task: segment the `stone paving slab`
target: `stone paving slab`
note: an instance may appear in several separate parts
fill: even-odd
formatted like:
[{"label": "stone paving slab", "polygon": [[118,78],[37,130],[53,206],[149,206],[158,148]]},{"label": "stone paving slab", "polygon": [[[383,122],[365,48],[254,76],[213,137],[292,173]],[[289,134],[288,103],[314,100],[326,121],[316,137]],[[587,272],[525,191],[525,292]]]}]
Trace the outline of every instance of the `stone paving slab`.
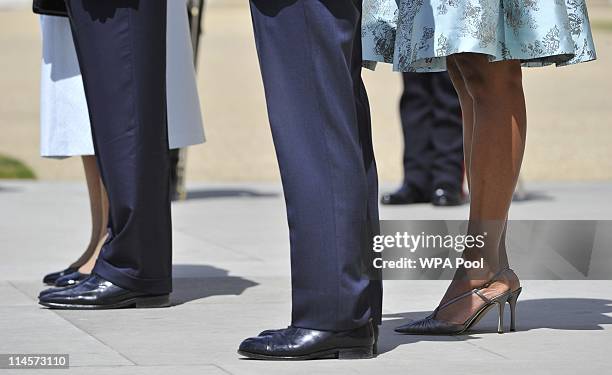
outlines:
[{"label": "stone paving slab", "polygon": [[[454,337],[396,335],[392,329],[398,325],[429,314],[446,287],[446,281],[389,281],[385,283],[384,323],[381,329],[380,357],[369,361],[322,361],[295,363],[269,363],[240,359],[235,350],[242,339],[268,328],[286,326],[290,313],[290,288],[287,231],[281,191],[279,185],[263,183],[236,184],[228,183],[190,185],[191,199],[174,204],[175,247],[173,307],[167,309],[96,311],[52,311],[37,306],[35,297],[43,287],[39,281],[44,273],[60,268],[70,262],[86,239],[89,227],[86,191],[83,184],[0,181],[0,353],[39,352],[70,353],[72,368],[66,371],[54,370],[52,374],[345,374],[398,373],[441,374],[445,373],[472,374],[575,374],[579,372],[606,374],[612,372],[612,363],[608,354],[612,341],[612,281],[525,281],[518,309],[518,333],[496,334],[496,315],[488,314],[470,335]],[[612,214],[601,201],[612,194],[612,182],[582,184],[554,183],[527,185],[533,199],[515,204],[510,217],[523,219],[556,218],[578,219],[585,218],[611,219]],[[381,209],[381,218],[465,218],[468,206],[444,210],[425,205]],[[1,373],[38,374],[46,372],[18,370]]]},{"label": "stone paving slab", "polygon": [[28,306],[0,306],[0,353],[69,353],[72,365],[77,366],[96,366],[133,365],[133,362],[115,349],[55,313],[39,308],[33,300]]}]

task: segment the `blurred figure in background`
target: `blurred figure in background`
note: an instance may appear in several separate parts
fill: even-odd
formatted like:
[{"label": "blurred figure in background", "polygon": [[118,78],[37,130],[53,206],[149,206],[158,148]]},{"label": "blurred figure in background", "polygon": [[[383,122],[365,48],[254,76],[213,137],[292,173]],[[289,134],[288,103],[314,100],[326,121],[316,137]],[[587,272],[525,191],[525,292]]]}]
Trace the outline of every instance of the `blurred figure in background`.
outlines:
[{"label": "blurred figure in background", "polygon": [[[78,259],[62,271],[50,273],[43,278],[44,283],[61,287],[73,285],[90,275],[107,236],[108,216],[108,197],[100,175],[94,150],[87,103],[69,21],[67,17],[41,16],[43,55],[41,81],[41,156],[51,158],[82,157],[89,194],[92,223],[92,231],[89,243]],[[204,138],[199,100],[195,80],[192,49],[185,1],[170,1],[167,7],[167,63],[166,67],[167,83],[168,142],[170,150],[202,143]]]},{"label": "blurred figure in background", "polygon": [[396,205],[420,203],[431,203],[437,206],[455,206],[463,203],[463,177],[464,173],[463,162],[462,120],[459,100],[447,72],[437,73],[402,73],[404,89],[400,102],[400,113],[404,138],[404,152],[403,156],[404,178],[402,185],[396,192],[383,195],[380,203],[388,205]]}]

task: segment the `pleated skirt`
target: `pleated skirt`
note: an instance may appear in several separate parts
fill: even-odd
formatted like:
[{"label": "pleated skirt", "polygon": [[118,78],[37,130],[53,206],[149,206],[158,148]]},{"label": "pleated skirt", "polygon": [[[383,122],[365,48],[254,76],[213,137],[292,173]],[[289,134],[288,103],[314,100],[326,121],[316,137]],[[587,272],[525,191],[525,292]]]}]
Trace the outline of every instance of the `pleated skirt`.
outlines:
[{"label": "pleated skirt", "polygon": [[373,67],[377,61],[393,64],[396,71],[413,72],[442,71],[446,69],[446,56],[458,53],[480,53],[488,56],[490,61],[520,60],[525,67],[536,67],[554,64],[561,66],[594,60],[596,56],[585,0],[364,0],[362,29],[363,55],[366,66]]}]

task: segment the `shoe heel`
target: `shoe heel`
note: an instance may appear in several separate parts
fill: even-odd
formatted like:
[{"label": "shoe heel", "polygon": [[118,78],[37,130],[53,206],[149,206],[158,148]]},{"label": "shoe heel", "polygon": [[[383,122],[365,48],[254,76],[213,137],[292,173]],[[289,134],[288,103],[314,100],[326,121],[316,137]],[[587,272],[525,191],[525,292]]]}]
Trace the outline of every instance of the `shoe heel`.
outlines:
[{"label": "shoe heel", "polygon": [[508,299],[508,302],[510,306],[511,320],[510,331],[514,332],[515,330],[516,332],[516,307],[518,298],[522,290],[522,288],[518,288],[515,292],[512,293]]},{"label": "shoe heel", "polygon": [[340,349],[338,352],[338,359],[344,360],[357,359],[369,359],[374,358],[373,347],[363,347],[365,348],[360,348]]},{"label": "shoe heel", "polygon": [[136,308],[159,308],[171,306],[170,305],[169,295],[161,295],[159,296],[137,298],[135,305]]},{"label": "shoe heel", "polygon": [[499,315],[498,322],[498,333],[503,335],[504,331],[504,312],[505,302],[495,302],[498,306],[498,317]]}]

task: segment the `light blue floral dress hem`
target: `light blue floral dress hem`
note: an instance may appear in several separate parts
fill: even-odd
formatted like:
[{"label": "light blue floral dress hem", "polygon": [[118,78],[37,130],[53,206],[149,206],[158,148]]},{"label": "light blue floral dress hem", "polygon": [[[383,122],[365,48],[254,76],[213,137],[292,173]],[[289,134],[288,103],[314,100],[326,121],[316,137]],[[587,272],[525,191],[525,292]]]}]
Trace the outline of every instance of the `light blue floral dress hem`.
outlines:
[{"label": "light blue floral dress hem", "polygon": [[424,72],[446,71],[446,57],[453,54],[467,52],[488,55],[490,62],[519,59],[525,67],[539,67],[553,64],[562,66],[594,60],[596,56],[585,0],[364,0],[362,32],[364,66],[373,69],[378,61],[393,64],[396,71]]}]

